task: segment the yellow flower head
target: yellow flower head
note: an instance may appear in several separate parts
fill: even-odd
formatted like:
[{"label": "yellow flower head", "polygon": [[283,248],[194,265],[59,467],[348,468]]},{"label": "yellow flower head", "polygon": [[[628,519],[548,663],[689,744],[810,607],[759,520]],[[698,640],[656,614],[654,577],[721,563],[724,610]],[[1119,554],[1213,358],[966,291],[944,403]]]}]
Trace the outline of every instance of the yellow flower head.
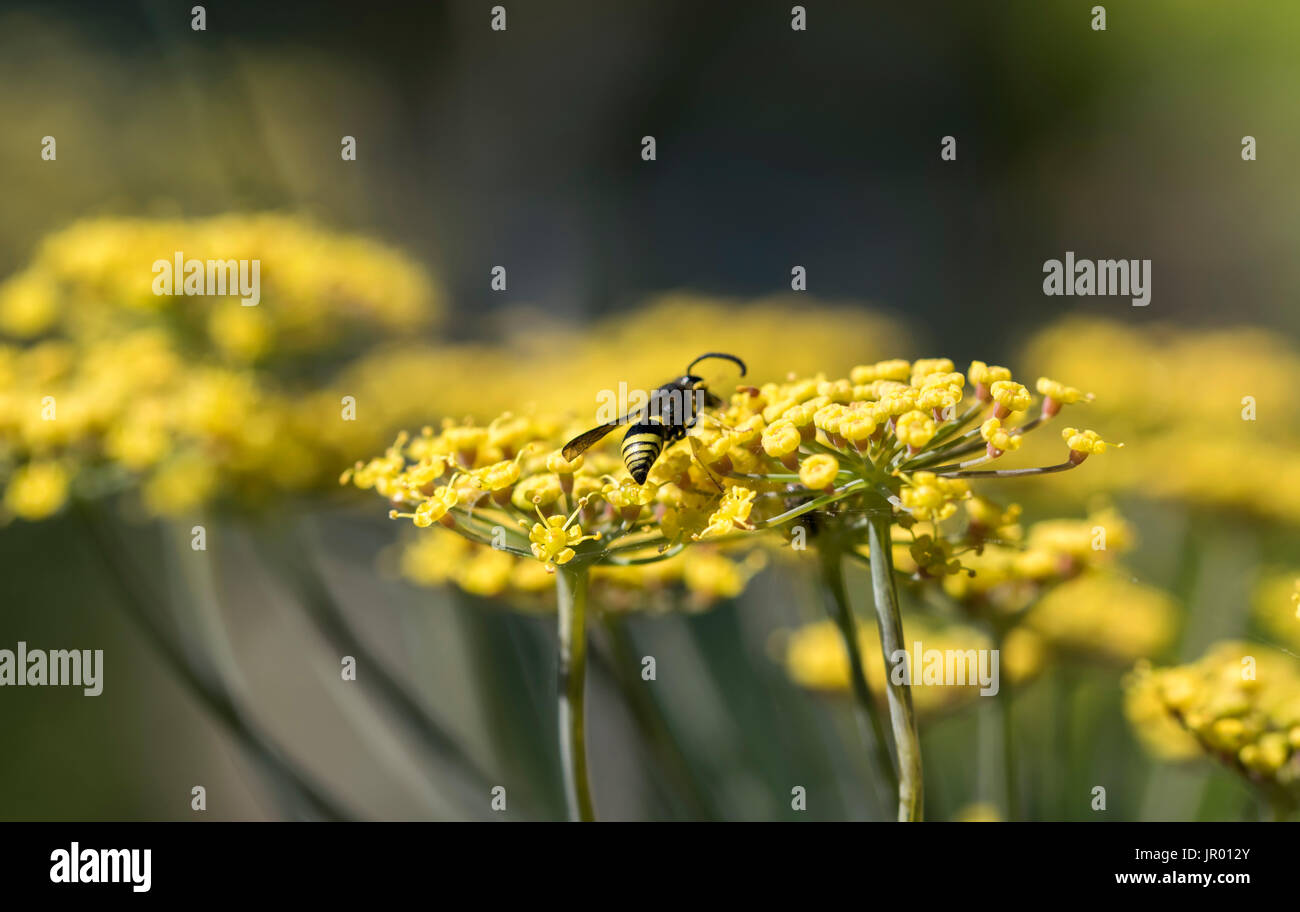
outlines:
[{"label": "yellow flower head", "polygon": [[984,388],[986,392],[984,397],[987,401],[988,395],[987,391],[991,388],[994,383],[1011,380],[1012,374],[1010,370],[1004,367],[987,365],[984,361],[972,361],[968,373],[971,382],[978,387]]},{"label": "yellow flower head", "polygon": [[1252,602],[1252,617],[1269,636],[1293,651],[1300,652],[1300,580],[1294,570],[1269,572],[1254,587]]},{"label": "yellow flower head", "polygon": [[558,475],[572,475],[582,468],[584,461],[584,456],[580,454],[571,461],[566,459],[559,450],[548,455],[546,461],[546,467],[549,472]]},{"label": "yellow flower head", "polygon": [[480,487],[491,492],[496,492],[508,489],[518,482],[521,476],[521,469],[517,460],[504,460],[474,471],[473,476],[477,481]]},{"label": "yellow flower head", "polygon": [[[943,664],[945,652],[951,651],[967,663],[962,670],[965,684],[914,687],[912,693],[918,715],[931,717],[956,710],[973,702],[980,694],[979,669],[969,663],[979,649],[988,650],[992,645],[987,635],[971,627],[960,625],[940,627],[922,616],[904,617],[904,647],[908,669],[914,683],[922,683],[926,678],[926,667],[911,668],[915,655],[919,650],[924,665]],[[799,686],[818,691],[848,694],[851,682],[849,661],[844,642],[833,622],[824,620],[782,634],[777,641],[787,675]],[[868,686],[881,699],[886,691],[886,666],[875,627],[862,625],[858,632]],[[1019,676],[1036,674],[1040,666],[1019,656],[1014,662],[1008,655],[1002,671],[1013,684],[1027,679]]]},{"label": "yellow flower head", "polygon": [[917,577],[942,577],[961,571],[961,563],[953,558],[951,548],[945,540],[927,534],[915,536],[908,550]]},{"label": "yellow flower head", "polygon": [[898,418],[895,428],[895,435],[899,441],[913,449],[919,449],[925,446],[934,436],[937,430],[936,422],[925,412],[914,410],[906,413]]},{"label": "yellow flower head", "polygon": [[[964,381],[959,380],[955,383],[933,383],[929,382],[945,375],[933,375],[926,379],[926,385],[917,393],[916,400],[918,408],[923,411],[934,413],[942,413],[957,406],[962,401]],[[951,375],[960,378],[961,374]]]},{"label": "yellow flower head", "polygon": [[1160,669],[1143,662],[1125,680],[1125,710],[1138,736],[1149,750],[1165,759],[1182,760],[1200,756],[1213,757],[1250,782],[1288,795],[1291,804],[1300,796],[1300,763],[1294,762],[1300,746],[1300,661],[1257,642],[1222,642],[1201,658],[1181,666]]},{"label": "yellow flower head", "polygon": [[913,385],[917,385],[929,375],[940,373],[946,374],[954,371],[954,363],[948,358],[931,358],[929,359],[918,359],[912,364],[911,378]]},{"label": "yellow flower head", "polygon": [[548,507],[557,502],[564,494],[564,488],[560,477],[548,473],[546,474],[532,475],[521,480],[514,488],[510,499],[512,504],[518,509],[526,512],[532,509],[534,505]]},{"label": "yellow flower head", "polygon": [[830,403],[821,407],[814,415],[813,424],[828,434],[838,434],[840,421],[848,411],[842,403]]},{"label": "yellow flower head", "polygon": [[390,511],[390,518],[410,518],[417,527],[426,528],[444,519],[447,515],[448,511],[459,503],[459,491],[453,486],[457,480],[454,476],[450,484],[437,487],[432,495],[419,504],[412,513],[403,513],[396,510]]},{"label": "yellow flower head", "polygon": [[997,455],[1019,449],[1024,437],[1014,429],[1005,429],[998,418],[989,418],[980,426],[981,435],[993,452],[991,455]]},{"label": "yellow flower head", "polygon": [[865,406],[849,409],[841,418],[839,425],[839,433],[846,440],[855,444],[864,443],[876,433],[878,424],[874,410]]},{"label": "yellow flower head", "polygon": [[599,532],[589,535],[584,535],[582,529],[575,521],[579,511],[575,512],[567,518],[563,515],[545,516],[538,510],[538,516],[541,521],[533,525],[529,533],[532,553],[552,573],[556,566],[568,563],[576,556],[575,546],[586,541],[597,540],[602,536]]},{"label": "yellow flower head", "polygon": [[878,380],[907,381],[911,375],[912,371],[911,363],[902,359],[881,361],[874,364],[854,367],[850,373],[850,378],[854,384],[866,384]]},{"label": "yellow flower head", "polygon": [[694,595],[699,603],[708,604],[716,600],[734,598],[741,594],[752,577],[761,570],[766,561],[764,552],[755,552],[746,560],[741,562],[730,559],[716,549],[701,547],[686,552],[682,570],[683,582]]},{"label": "yellow flower head", "polygon": [[[1109,445],[1103,440],[1097,432],[1090,430],[1081,430],[1074,428],[1065,428],[1062,432],[1062,439],[1065,440],[1070,451],[1070,461],[1079,463],[1089,455],[1104,453]],[[1121,448],[1124,444],[1113,444]]]},{"label": "yellow flower head", "polygon": [[738,530],[746,530],[754,528],[748,521],[757,491],[738,485],[728,488],[718,505],[717,509],[710,515],[705,529],[694,537],[698,540],[720,537],[731,534]]},{"label": "yellow flower head", "polygon": [[4,503],[7,511],[24,520],[40,520],[52,515],[62,507],[68,498],[69,480],[66,470],[56,462],[33,462],[18,469],[10,480],[5,492]]},{"label": "yellow flower head", "polygon": [[1071,404],[1081,401],[1090,401],[1094,398],[1092,394],[1085,394],[1076,388],[1065,385],[1045,377],[1039,377],[1036,387],[1039,393],[1044,396],[1043,413],[1045,417],[1052,417],[1057,413],[1062,405]]},{"label": "yellow flower head", "polygon": [[953,515],[956,510],[956,503],[969,497],[969,487],[965,482],[941,477],[927,471],[919,471],[912,474],[910,480],[901,490],[900,498],[904,507],[917,519],[940,521]]},{"label": "yellow flower head", "polygon": [[990,389],[993,400],[997,405],[994,417],[1004,418],[1010,413],[1027,410],[1032,405],[1032,397],[1027,388],[1021,384],[1010,380],[999,380],[991,384]]},{"label": "yellow flower head", "polygon": [[654,501],[658,493],[658,486],[649,480],[643,485],[639,485],[631,478],[618,482],[611,482],[604,485],[601,491],[601,496],[619,511],[626,520],[633,520],[639,515],[642,508]]},{"label": "yellow flower head", "polygon": [[1089,572],[1049,590],[1028,614],[1027,624],[1057,649],[1105,662],[1123,665],[1158,654],[1171,642],[1177,629],[1179,612],[1174,600],[1159,590],[1133,582],[1118,574],[1103,572]]},{"label": "yellow flower head", "polygon": [[770,456],[777,458],[783,458],[795,452],[802,442],[803,438],[797,427],[788,419],[783,418],[772,422],[762,432],[761,440],[764,451]]},{"label": "yellow flower head", "polygon": [[810,489],[824,489],[833,486],[839,471],[839,464],[836,458],[828,454],[815,454],[804,459],[800,465],[799,475],[800,482]]}]

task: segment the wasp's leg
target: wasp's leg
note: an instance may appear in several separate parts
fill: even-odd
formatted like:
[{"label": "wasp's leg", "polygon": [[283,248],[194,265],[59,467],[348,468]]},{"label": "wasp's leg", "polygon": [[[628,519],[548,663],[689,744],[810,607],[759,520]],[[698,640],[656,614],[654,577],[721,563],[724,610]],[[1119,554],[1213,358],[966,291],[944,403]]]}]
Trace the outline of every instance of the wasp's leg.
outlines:
[{"label": "wasp's leg", "polygon": [[701,412],[696,415],[697,420],[702,418],[707,419],[723,430],[734,431],[734,427],[727,424],[716,417],[707,413]]},{"label": "wasp's leg", "polygon": [[725,494],[725,485],[720,481],[718,476],[708,467],[700,457],[699,450],[700,445],[698,438],[688,435],[686,439],[690,440],[690,444],[692,451],[692,458],[704,471],[717,488],[720,494]]}]

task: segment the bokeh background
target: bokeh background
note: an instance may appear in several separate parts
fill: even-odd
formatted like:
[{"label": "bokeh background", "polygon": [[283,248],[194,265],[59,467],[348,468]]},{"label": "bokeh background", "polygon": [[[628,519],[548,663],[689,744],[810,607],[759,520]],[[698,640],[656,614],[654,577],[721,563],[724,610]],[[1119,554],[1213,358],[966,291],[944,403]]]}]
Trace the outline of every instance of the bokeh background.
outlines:
[{"label": "bokeh background", "polygon": [[[186,667],[349,818],[537,818],[561,815],[553,700],[553,620],[453,586],[416,586],[398,574],[398,530],[375,500],[329,483],[355,459],[376,454],[396,429],[533,404],[582,410],[605,385],[659,383],[701,350],[737,350],[760,379],[930,353],[1047,373],[1101,395],[1089,424],[1129,444],[1112,466],[1087,466],[1047,490],[1008,489],[1033,519],[1085,515],[1101,494],[1138,530],[1125,567],[1178,603],[1179,626],[1153,659],[1191,661],[1224,636],[1289,642],[1259,621],[1261,587],[1300,566],[1292,380],[1300,379],[1296,186],[1299,11],[1278,2],[1109,2],[1103,33],[1085,3],[808,4],[808,31],[791,31],[789,3],[507,3],[508,30],[490,30],[491,3],[207,3],[207,31],[191,31],[190,3],[5,2],[0,9],[0,278],[6,354],[5,474],[39,456],[16,418],[46,357],[18,360],[50,336],[72,340],[49,376],[114,376],[117,355],[81,357],[121,328],[162,327],[181,362],[242,376],[289,418],[264,435],[294,434],[303,451],[239,461],[222,449],[201,484],[159,482],[161,458],[119,471],[75,463],[71,497],[39,517],[10,509],[0,533],[0,643],[105,649],[105,693],[93,699],[60,687],[0,690],[0,819],[282,819],[321,811],[235,735],[178,669]],[[598,636],[589,710],[595,795],[603,818],[841,819],[883,816],[845,701],[796,687],[774,654],[773,637],[821,612],[798,569],[772,567],[743,593],[698,612],[629,617],[618,633]],[[1149,757],[1122,709],[1121,666],[1083,661],[1049,670],[1022,694],[1025,817],[1089,819],[1088,788],[1108,785],[1110,815],[1128,819],[1236,819],[1257,813],[1248,787],[1210,762],[1171,766]],[[174,239],[235,238],[255,252],[275,240],[302,275],[265,293],[273,330],[149,312],[132,299]],[[997,734],[981,705],[925,725],[929,818],[979,815],[998,803]],[[1153,299],[1044,297],[1041,264],[1064,253],[1152,260]],[[403,712],[337,675],[339,648],[305,608],[318,583],[344,611],[344,640],[361,642],[413,701]],[[647,702],[618,687],[621,648],[659,657],[659,680]],[[178,662],[166,661],[123,605],[143,587]],[[304,429],[342,394],[358,397],[359,426],[313,436]],[[480,781],[417,732],[427,713],[461,744]],[[509,811],[491,813],[481,782],[508,786]],[[200,564],[188,546],[197,521],[211,544]],[[808,814],[789,812],[790,786],[809,788]],[[190,811],[191,786],[208,789],[207,814]],[[790,293],[792,266],[807,268],[808,292]],[[341,136],[357,137],[357,161],[340,161]],[[1241,421],[1241,397],[1258,398],[1258,421]],[[957,137],[957,161],[939,159],[944,135]],[[657,161],[641,160],[641,136],[657,138]],[[508,268],[507,291],[488,286],[495,265]],[[41,160],[43,136],[57,138],[57,161]],[[1257,138],[1258,160],[1241,160],[1244,135]]]}]

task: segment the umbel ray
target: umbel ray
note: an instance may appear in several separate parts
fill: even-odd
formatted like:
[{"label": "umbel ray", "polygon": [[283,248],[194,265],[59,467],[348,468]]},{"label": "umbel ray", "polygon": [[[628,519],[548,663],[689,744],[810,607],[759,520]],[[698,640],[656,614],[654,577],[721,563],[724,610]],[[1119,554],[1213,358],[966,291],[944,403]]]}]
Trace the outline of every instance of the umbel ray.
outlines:
[{"label": "umbel ray", "polygon": [[708,391],[703,378],[692,373],[696,365],[707,359],[724,359],[737,364],[742,378],[747,372],[746,364],[739,358],[728,353],[710,352],[701,355],[689,364],[684,374],[665,383],[652,391],[646,406],[626,414],[615,420],[591,429],[569,441],[561,451],[565,459],[573,460],[618,427],[631,424],[623,439],[621,451],[626,466],[636,484],[644,484],[653,465],[665,446],[682,438],[697,421],[702,407],[721,407],[724,403],[720,398]]}]

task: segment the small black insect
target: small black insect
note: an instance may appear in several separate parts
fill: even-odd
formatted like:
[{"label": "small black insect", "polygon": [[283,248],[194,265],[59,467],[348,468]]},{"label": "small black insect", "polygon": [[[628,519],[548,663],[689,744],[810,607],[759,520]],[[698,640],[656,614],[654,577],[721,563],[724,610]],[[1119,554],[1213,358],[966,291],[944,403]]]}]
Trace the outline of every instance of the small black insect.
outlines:
[{"label": "small black insect", "polygon": [[637,484],[644,484],[651,468],[666,445],[682,438],[696,422],[701,406],[720,407],[723,401],[708,391],[702,378],[690,373],[697,363],[712,358],[729,360],[739,366],[741,375],[745,375],[747,368],[742,359],[730,354],[711,352],[698,357],[688,365],[685,373],[653,390],[645,407],[629,413],[612,422],[600,425],[576,437],[564,446],[562,453],[565,459],[572,460],[606,436],[615,428],[625,424],[632,424],[623,440],[622,453],[626,467]]}]

